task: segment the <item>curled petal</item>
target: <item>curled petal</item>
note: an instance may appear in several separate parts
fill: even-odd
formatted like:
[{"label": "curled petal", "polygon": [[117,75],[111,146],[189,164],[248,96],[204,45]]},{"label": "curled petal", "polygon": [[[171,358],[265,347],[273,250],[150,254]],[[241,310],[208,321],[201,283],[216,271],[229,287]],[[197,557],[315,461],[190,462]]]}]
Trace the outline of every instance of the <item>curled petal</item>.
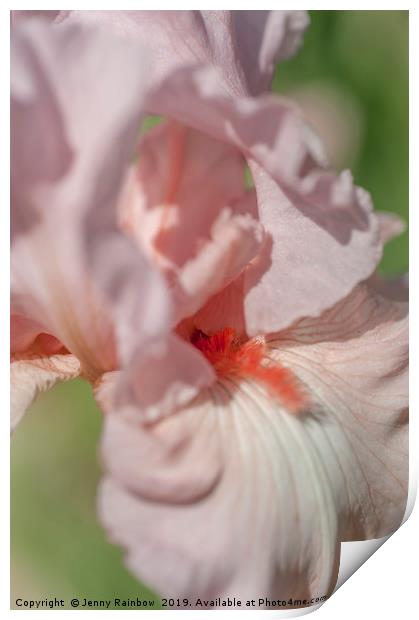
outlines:
[{"label": "curled petal", "polygon": [[67,381],[80,375],[80,362],[72,355],[67,354],[65,355],[52,355],[48,357],[30,356],[23,355],[14,357],[11,366],[11,430],[13,431],[22,418],[28,408],[38,394],[51,388],[57,383],[61,381]]},{"label": "curled petal", "polygon": [[179,275],[178,285],[173,293],[178,295],[179,317],[190,316],[199,310],[213,296],[236,279],[243,270],[257,254],[262,246],[263,238],[262,227],[250,215],[242,216],[232,216],[230,211],[223,211],[214,224],[211,233],[211,238],[202,248],[196,257],[186,263]]}]

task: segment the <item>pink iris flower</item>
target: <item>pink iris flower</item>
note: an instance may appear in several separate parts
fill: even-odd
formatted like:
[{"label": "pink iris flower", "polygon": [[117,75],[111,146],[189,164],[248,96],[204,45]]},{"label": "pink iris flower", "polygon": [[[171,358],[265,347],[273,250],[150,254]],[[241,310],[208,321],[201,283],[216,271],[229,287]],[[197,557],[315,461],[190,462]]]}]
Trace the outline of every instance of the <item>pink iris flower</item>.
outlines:
[{"label": "pink iris flower", "polygon": [[[309,20],[300,11],[70,12],[34,16],[15,11],[12,58],[12,426],[18,422],[36,395],[60,381],[80,376],[89,381],[104,414],[101,453],[105,474],[98,493],[98,514],[112,541],[123,547],[127,565],[137,577],[168,597],[309,598],[331,594],[337,579],[341,542],[377,538],[395,531],[403,519],[407,493],[407,312],[403,289],[383,282],[376,273],[384,241],[401,231],[398,219],[374,212],[368,192],[354,185],[349,171],[337,175],[327,167],[319,141],[293,104],[268,92],[276,63],[295,52]],[[150,112],[167,119],[139,138],[140,121]],[[250,167],[254,187],[244,183]]]}]

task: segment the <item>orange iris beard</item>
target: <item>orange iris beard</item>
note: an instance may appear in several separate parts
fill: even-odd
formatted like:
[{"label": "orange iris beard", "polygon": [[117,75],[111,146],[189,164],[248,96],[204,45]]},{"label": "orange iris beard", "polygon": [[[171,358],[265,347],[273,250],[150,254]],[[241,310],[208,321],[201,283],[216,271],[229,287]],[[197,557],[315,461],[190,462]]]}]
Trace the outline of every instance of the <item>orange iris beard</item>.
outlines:
[{"label": "orange iris beard", "polygon": [[208,335],[200,330],[196,330],[191,337],[192,344],[201,351],[206,358],[213,366],[219,376],[235,376],[252,379],[259,381],[292,412],[300,412],[306,403],[306,399],[298,385],[295,377],[289,369],[283,367],[277,362],[271,362],[271,365],[266,365],[267,354],[266,345],[263,341],[255,338],[242,343],[236,336],[235,330],[228,327]]}]

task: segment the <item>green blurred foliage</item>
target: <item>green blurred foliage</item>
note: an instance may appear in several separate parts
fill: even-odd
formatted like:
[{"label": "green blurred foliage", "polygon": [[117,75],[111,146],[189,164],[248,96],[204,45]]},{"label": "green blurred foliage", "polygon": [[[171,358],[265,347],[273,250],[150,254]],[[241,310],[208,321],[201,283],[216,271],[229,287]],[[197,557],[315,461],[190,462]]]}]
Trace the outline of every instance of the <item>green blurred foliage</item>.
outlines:
[{"label": "green blurred foliage", "polygon": [[[158,598],[133,578],[123,566],[121,552],[107,542],[103,531],[97,523],[95,504],[96,489],[100,478],[97,450],[100,433],[100,415],[88,385],[80,380],[57,387],[37,401],[13,437],[11,471],[12,541],[12,601],[17,597],[98,598],[147,598],[159,605]],[[408,198],[408,13],[400,11],[321,11],[310,14],[312,22],[299,55],[278,67],[273,88],[278,92],[285,92],[320,81],[331,85],[355,101],[362,118],[362,130],[356,158],[352,166],[356,181],[371,192],[376,208],[397,213],[407,220]],[[403,272],[407,267],[407,234],[390,243],[385,253],[382,268],[388,274]]]}]

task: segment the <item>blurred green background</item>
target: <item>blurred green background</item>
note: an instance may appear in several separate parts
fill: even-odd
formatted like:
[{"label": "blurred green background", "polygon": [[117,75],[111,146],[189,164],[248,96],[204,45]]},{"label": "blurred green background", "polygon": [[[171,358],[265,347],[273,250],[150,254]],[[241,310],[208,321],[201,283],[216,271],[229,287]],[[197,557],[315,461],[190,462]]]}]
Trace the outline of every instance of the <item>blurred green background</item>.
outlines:
[{"label": "blurred green background", "polygon": [[[97,458],[97,445],[100,434],[100,414],[93,400],[89,385],[79,380],[58,387],[39,398],[14,435],[11,452],[11,519],[12,527],[11,550],[12,604],[17,597],[38,599],[46,597],[70,598],[145,598],[155,601],[155,608],[159,608],[159,598],[131,577],[123,566],[121,552],[106,541],[95,515],[95,493],[100,474]],[[370,191],[377,209],[394,212],[407,220],[408,208],[408,11],[316,11],[311,13],[311,25],[299,54],[277,68],[274,84],[275,91],[291,95],[298,100],[306,114],[323,138],[331,160],[338,169],[348,166],[352,169],[356,182]],[[406,271],[408,258],[407,233],[386,247],[382,268],[386,274],[393,275]]]}]

